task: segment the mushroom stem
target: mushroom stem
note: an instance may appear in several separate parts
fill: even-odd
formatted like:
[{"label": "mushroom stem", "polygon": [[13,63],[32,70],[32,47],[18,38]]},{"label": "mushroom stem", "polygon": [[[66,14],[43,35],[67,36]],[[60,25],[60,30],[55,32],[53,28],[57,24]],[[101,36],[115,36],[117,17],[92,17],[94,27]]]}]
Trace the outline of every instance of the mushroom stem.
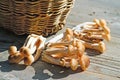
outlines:
[{"label": "mushroom stem", "polygon": [[24,64],[27,65],[31,65],[34,61],[34,57],[31,55],[30,55],[24,58]]},{"label": "mushroom stem", "polygon": [[65,48],[51,48],[44,51],[45,54],[49,54],[60,53],[67,53],[69,51]]},{"label": "mushroom stem", "polygon": [[88,48],[98,50],[98,51],[103,53],[104,52],[106,48],[104,42],[94,43],[95,44],[84,42],[85,47]]},{"label": "mushroom stem", "polygon": [[106,34],[110,34],[110,30],[107,26],[107,24],[105,20],[104,19],[100,19],[100,24]]},{"label": "mushroom stem", "polygon": [[8,57],[9,63],[17,63],[21,62],[24,58],[24,55],[19,52],[17,52],[13,55],[11,55]]},{"label": "mushroom stem", "polygon": [[82,55],[80,59],[79,57],[79,63],[81,67],[82,70],[86,70],[88,67],[90,63],[90,60],[88,56],[84,55]]},{"label": "mushroom stem", "polygon": [[[110,41],[111,37],[109,34],[105,34],[104,33],[100,34],[93,34],[92,36],[92,34],[88,36],[86,35],[85,37],[89,39],[87,40],[101,40],[105,39],[106,41]],[[84,37],[83,36],[83,38],[84,38]]]},{"label": "mushroom stem", "polygon": [[97,26],[100,26],[100,22],[99,19],[94,19],[93,22],[95,22]]},{"label": "mushroom stem", "polygon": [[51,43],[47,46],[50,47],[62,46],[66,46],[70,44],[70,42],[57,42],[55,43]]},{"label": "mushroom stem", "polygon": [[76,70],[78,67],[78,63],[77,59],[73,59],[75,58],[71,59],[70,64],[70,66],[72,70]]},{"label": "mushroom stem", "polygon": [[42,60],[49,63],[57,65],[60,65],[60,59],[56,59],[48,55],[44,54],[42,56]]},{"label": "mushroom stem", "polygon": [[85,34],[85,32],[97,32],[95,33],[99,32],[98,33],[102,32],[103,34],[103,30],[101,29],[84,29],[82,30]]}]

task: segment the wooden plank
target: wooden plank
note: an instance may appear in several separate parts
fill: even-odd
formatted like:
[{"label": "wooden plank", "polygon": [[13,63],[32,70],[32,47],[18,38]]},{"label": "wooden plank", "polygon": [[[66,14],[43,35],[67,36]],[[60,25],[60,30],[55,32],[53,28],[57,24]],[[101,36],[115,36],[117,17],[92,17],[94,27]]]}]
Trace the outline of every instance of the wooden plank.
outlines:
[{"label": "wooden plank", "polygon": [[[77,80],[120,80],[120,4],[120,0],[75,0],[74,8],[72,10],[69,16],[68,17],[66,26],[71,28],[78,24],[83,23],[81,22],[91,21],[95,18],[102,18],[106,19],[111,30],[111,32],[112,38],[110,42],[105,42],[106,44],[107,50],[102,54],[97,54],[94,52],[93,51],[88,54],[90,58],[91,62],[91,63],[87,71],[81,72],[77,71],[77,72],[72,71],[69,69],[63,68],[56,66],[53,67],[53,65],[45,63],[39,60],[34,64],[31,66],[26,67],[22,65],[11,65],[7,62],[8,54],[7,50],[8,50],[9,45],[11,45],[13,44],[18,46],[19,47],[23,44],[26,37],[27,36],[17,36],[0,28],[0,79],[8,80],[8,79],[10,76],[12,80],[74,80],[72,79]],[[53,38],[53,36],[50,37]]]}]

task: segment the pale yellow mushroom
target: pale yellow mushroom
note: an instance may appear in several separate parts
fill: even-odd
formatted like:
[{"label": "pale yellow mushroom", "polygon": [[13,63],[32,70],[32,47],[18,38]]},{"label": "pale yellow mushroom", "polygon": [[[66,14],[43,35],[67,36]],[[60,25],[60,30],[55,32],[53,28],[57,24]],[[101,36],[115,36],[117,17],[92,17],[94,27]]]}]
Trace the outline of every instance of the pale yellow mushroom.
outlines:
[{"label": "pale yellow mushroom", "polygon": [[67,36],[66,34],[66,41],[71,41],[72,37],[72,36],[68,34]]},{"label": "pale yellow mushroom", "polygon": [[34,59],[34,61],[38,60],[40,58],[41,54],[41,53],[43,49],[41,47],[39,50],[39,47],[34,55],[33,53]]},{"label": "pale yellow mushroom", "polygon": [[88,67],[90,63],[90,60],[88,56],[84,55],[82,55],[79,59],[79,63],[82,70],[86,70]]},{"label": "pale yellow mushroom", "polygon": [[49,43],[47,47],[63,47],[63,48],[67,46],[73,42],[71,41],[69,42],[59,42],[53,43]]},{"label": "pale yellow mushroom", "polygon": [[69,59],[66,60],[65,58],[62,58],[60,61],[60,65],[64,67],[70,67],[70,63],[71,59],[67,60]]},{"label": "pale yellow mushroom", "polygon": [[25,57],[32,55],[29,48],[25,47],[21,47],[20,50],[20,51],[24,56]]},{"label": "pale yellow mushroom", "polygon": [[11,55],[14,55],[17,51],[17,47],[15,46],[10,46],[9,51],[8,49],[8,53]]},{"label": "pale yellow mushroom", "polygon": [[79,50],[75,47],[74,49],[74,47],[72,48],[70,44],[68,47],[68,49],[64,50],[62,50],[51,53],[47,52],[49,53],[44,53],[50,55],[55,58],[59,58],[68,57],[72,57],[77,55],[78,51]]},{"label": "pale yellow mushroom", "polygon": [[57,65],[62,65],[60,63],[60,59],[56,59],[48,55],[44,54],[42,56],[42,60],[49,63]]},{"label": "pale yellow mushroom", "polygon": [[29,48],[25,47],[21,47],[20,51],[22,55],[23,53],[24,57],[24,64],[27,65],[31,65],[34,61],[34,57],[31,53]]},{"label": "pale yellow mushroom", "polygon": [[34,61],[34,57],[31,55],[30,55],[24,58],[24,64],[27,65],[31,65]]},{"label": "pale yellow mushroom", "polygon": [[92,33],[92,32],[95,33],[101,33],[105,32],[101,29],[83,29],[82,32],[87,33],[85,32]]},{"label": "pale yellow mushroom", "polygon": [[67,53],[68,52],[67,48],[49,48],[44,51],[45,54],[49,54],[60,53]]},{"label": "pale yellow mushroom", "polygon": [[73,45],[68,45],[68,54],[75,54],[75,49]]},{"label": "pale yellow mushroom", "polygon": [[100,22],[99,19],[94,19],[93,22],[95,22],[98,27],[100,26]]},{"label": "pale yellow mushroom", "polygon": [[78,67],[78,63],[77,59],[73,59],[75,58],[71,59],[70,64],[70,66],[72,70],[76,70]]},{"label": "pale yellow mushroom", "polygon": [[76,47],[77,45],[77,48],[79,56],[81,56],[85,51],[85,47],[81,41],[78,41]]},{"label": "pale yellow mushroom", "polygon": [[71,35],[69,36],[73,36],[73,30],[69,28],[67,28],[65,33]]},{"label": "pale yellow mushroom", "polygon": [[62,41],[71,41],[71,40],[73,36],[73,30],[69,28],[67,28],[62,39]]},{"label": "pale yellow mushroom", "polygon": [[103,29],[104,30],[106,34],[110,34],[110,30],[107,26],[107,24],[105,20],[104,19],[100,19],[100,24]]},{"label": "pale yellow mushroom", "polygon": [[69,55],[65,53],[66,54],[62,53],[55,53],[50,55],[54,58],[61,58],[66,56],[70,56]]},{"label": "pale yellow mushroom", "polygon": [[34,37],[32,37],[29,35],[26,40],[23,46],[30,47],[31,42],[34,40]]},{"label": "pale yellow mushroom", "polygon": [[[107,34],[104,33],[100,34],[93,34],[92,36],[92,34],[88,36],[88,35],[85,36],[89,39],[88,40],[94,39],[99,40],[100,39],[101,40],[105,39],[106,41],[110,41],[111,39],[111,38],[110,34]],[[84,38],[85,37],[81,38],[84,39]]]},{"label": "pale yellow mushroom", "polygon": [[15,54],[9,56],[8,59],[9,63],[17,63],[21,62],[24,58],[24,55],[17,51]]},{"label": "pale yellow mushroom", "polygon": [[88,36],[86,35],[81,38],[82,42],[83,42],[96,43],[98,43],[102,41],[103,41],[103,36],[102,38],[100,34],[100,38],[99,36],[95,37],[97,36],[93,37],[95,36]]},{"label": "pale yellow mushroom", "polygon": [[95,44],[84,42],[85,47],[88,48],[96,50],[102,53],[106,50],[106,46],[105,46],[104,42],[94,43]]}]

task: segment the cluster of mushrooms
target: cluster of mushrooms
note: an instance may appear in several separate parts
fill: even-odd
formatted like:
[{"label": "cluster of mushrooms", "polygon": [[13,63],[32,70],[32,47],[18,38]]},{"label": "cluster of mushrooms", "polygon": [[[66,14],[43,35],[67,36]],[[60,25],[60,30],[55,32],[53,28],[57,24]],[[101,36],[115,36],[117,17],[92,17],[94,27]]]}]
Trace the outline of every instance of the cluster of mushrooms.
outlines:
[{"label": "cluster of mushrooms", "polygon": [[97,20],[99,19],[94,19],[93,23],[88,23],[88,24],[81,27],[81,31],[80,32],[78,31],[74,31],[74,36],[78,39],[82,40],[83,43],[86,48],[88,48],[96,50],[102,53],[104,52],[106,48],[104,42],[103,43],[104,38],[106,41],[110,41],[111,37],[110,32],[110,30],[107,26],[107,24],[105,20],[103,19]]},{"label": "cluster of mushrooms", "polygon": [[88,67],[90,63],[90,59],[89,58],[85,53],[85,49],[87,49],[87,48],[96,50],[102,53],[105,51],[106,47],[104,41],[103,43],[104,38],[106,41],[110,41],[111,38],[110,33],[110,29],[107,27],[106,22],[104,19],[99,19],[101,20],[95,19],[94,20],[92,23],[89,23],[81,27],[80,26],[80,31],[78,30],[67,28],[65,32],[63,33],[63,37],[57,41],[55,42],[50,42],[46,44],[45,43],[46,38],[44,38],[44,37],[32,34],[28,36],[23,46],[17,52],[17,48],[15,46],[11,46],[9,50],[9,54],[10,54],[8,58],[10,63],[19,63],[23,60],[25,65],[30,65],[37,60],[40,56],[40,55],[43,57],[41,57],[43,61],[53,64],[58,65],[69,68],[69,67],[73,70],[77,70],[79,66],[82,70],[86,70]]},{"label": "cluster of mushrooms", "polygon": [[10,63],[17,63],[17,64],[21,62],[22,61],[24,61],[25,66],[26,65],[30,65],[35,62],[35,61],[39,59],[40,56],[43,49],[44,49],[44,45],[46,40],[46,38],[44,38],[44,37],[33,34],[32,34],[28,36],[23,46],[22,46],[18,51],[16,46],[10,46],[9,51],[8,49],[9,55],[8,59]]}]

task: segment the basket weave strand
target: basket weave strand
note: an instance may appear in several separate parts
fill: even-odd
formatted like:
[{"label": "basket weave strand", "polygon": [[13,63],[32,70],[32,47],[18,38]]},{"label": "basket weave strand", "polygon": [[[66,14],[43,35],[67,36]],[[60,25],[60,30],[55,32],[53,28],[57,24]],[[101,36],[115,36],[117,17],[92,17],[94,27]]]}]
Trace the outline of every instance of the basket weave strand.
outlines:
[{"label": "basket weave strand", "polygon": [[74,0],[0,0],[0,23],[1,27],[3,27],[14,32],[15,33],[19,35],[26,34],[32,34],[32,33],[41,35],[46,36],[56,33],[56,32],[64,27],[66,18],[70,10],[73,5]]}]

